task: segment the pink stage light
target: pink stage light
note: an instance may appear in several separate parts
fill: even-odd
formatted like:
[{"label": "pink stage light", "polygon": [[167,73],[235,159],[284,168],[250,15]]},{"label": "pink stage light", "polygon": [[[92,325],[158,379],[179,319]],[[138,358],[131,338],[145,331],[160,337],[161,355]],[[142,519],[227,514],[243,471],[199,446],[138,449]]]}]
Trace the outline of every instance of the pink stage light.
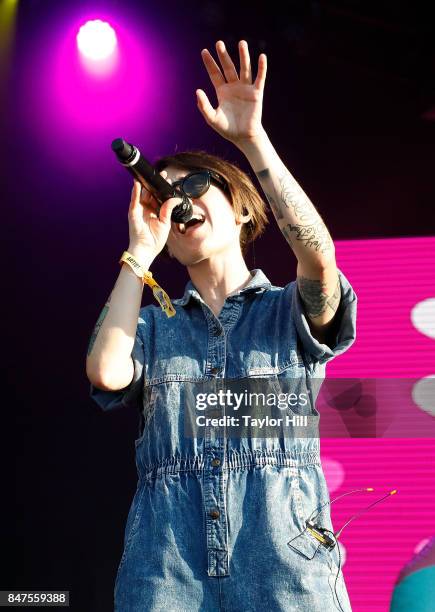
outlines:
[{"label": "pink stage light", "polygon": [[96,19],[88,22],[81,27],[77,35],[77,45],[80,52],[89,60],[96,61],[107,60],[115,51],[117,44],[117,38],[114,30],[109,23]]},{"label": "pink stage light", "polygon": [[[121,18],[116,15],[94,15],[65,15],[62,21],[55,21],[48,24],[45,32],[41,33],[34,43],[35,52],[28,54],[31,59],[23,75],[24,100],[32,96],[32,104],[23,108],[24,115],[28,117],[31,127],[47,141],[47,133],[53,134],[53,142],[62,141],[65,150],[67,146],[70,155],[65,157],[69,166],[78,158],[76,154],[80,152],[80,168],[84,168],[82,140],[84,134],[91,135],[88,139],[88,151],[109,145],[108,150],[114,133],[125,133],[141,129],[146,131],[148,143],[159,136],[163,119],[167,123],[173,98],[180,95],[180,91],[176,91],[173,78],[175,64],[150,24],[143,24],[139,29],[133,19]],[[94,30],[95,23],[111,29],[116,42],[110,56],[102,57],[111,49],[110,42],[87,35]],[[172,87],[173,97],[161,94]],[[159,69],[162,64],[167,68],[164,72]]]}]

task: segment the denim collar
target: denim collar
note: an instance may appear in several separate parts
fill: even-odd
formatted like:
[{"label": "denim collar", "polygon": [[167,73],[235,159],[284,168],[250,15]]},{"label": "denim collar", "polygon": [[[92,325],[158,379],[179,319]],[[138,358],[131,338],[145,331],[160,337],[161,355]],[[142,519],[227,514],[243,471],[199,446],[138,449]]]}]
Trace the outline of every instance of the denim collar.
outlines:
[{"label": "denim collar", "polygon": [[[252,278],[246,286],[233,294],[229,297],[245,296],[247,294],[264,290],[271,287],[271,283],[261,269],[254,269],[250,271]],[[186,305],[192,296],[199,301],[203,301],[199,293],[190,279],[186,285],[184,294],[182,298],[172,300],[172,302],[182,306]]]}]

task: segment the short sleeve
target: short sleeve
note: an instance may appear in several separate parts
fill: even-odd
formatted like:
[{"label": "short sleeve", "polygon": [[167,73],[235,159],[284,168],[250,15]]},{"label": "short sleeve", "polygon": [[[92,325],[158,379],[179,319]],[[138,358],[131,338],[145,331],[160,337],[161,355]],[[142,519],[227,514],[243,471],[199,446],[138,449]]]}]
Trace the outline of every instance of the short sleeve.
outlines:
[{"label": "short sleeve", "polygon": [[140,318],[139,323],[136,330],[135,341],[131,355],[133,360],[134,368],[134,374],[131,383],[123,389],[112,391],[103,390],[96,387],[92,384],[90,386],[90,397],[105,411],[131,406],[138,406],[142,400],[144,379],[144,365],[145,359],[144,350],[144,346],[141,334]]},{"label": "short sleeve", "polygon": [[330,346],[321,343],[312,336],[305,312],[303,303],[299,293],[296,280],[291,284],[292,290],[291,310],[293,320],[304,351],[308,355],[311,362],[317,362],[323,364],[346,351],[353,343],[356,337],[356,327],[357,297],[352,287],[347,279],[339,269],[338,271],[339,280],[341,288],[341,300],[334,319],[334,340]]}]

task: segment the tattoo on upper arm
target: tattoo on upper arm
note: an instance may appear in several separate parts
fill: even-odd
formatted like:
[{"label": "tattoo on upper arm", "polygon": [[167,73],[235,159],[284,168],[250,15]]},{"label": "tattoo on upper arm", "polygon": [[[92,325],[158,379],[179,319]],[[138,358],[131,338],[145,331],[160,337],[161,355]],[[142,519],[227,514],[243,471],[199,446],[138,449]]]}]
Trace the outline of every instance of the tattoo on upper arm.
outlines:
[{"label": "tattoo on upper arm", "polygon": [[305,306],[307,315],[312,318],[320,316],[329,308],[335,313],[338,307],[341,297],[341,286],[338,278],[332,295],[328,295],[326,291],[326,283],[319,280],[313,280],[299,275],[297,278],[298,289]]},{"label": "tattoo on upper arm", "polygon": [[111,297],[111,293],[100,314],[93,331],[88,347],[87,356],[89,356],[91,352],[98,334],[104,320],[107,314],[109,309],[109,305]]}]

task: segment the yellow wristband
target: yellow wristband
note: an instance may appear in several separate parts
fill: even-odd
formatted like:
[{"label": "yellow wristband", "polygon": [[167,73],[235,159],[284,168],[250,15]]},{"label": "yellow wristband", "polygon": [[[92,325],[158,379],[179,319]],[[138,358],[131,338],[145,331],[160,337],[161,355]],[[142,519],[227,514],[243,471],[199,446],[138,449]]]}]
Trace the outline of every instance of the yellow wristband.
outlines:
[{"label": "yellow wristband", "polygon": [[135,259],[133,255],[126,251],[124,251],[119,261],[120,265],[123,262],[127,263],[133,270],[137,276],[139,276],[143,280],[145,272],[142,265]]},{"label": "yellow wristband", "polygon": [[152,273],[144,270],[143,266],[128,252],[124,251],[119,262],[120,263],[125,262],[132,268],[136,275],[142,279],[143,283],[148,285],[152,290],[154,296],[159,303],[162,309],[168,317],[175,316],[176,312],[167,294],[158,284],[154,279]]}]

